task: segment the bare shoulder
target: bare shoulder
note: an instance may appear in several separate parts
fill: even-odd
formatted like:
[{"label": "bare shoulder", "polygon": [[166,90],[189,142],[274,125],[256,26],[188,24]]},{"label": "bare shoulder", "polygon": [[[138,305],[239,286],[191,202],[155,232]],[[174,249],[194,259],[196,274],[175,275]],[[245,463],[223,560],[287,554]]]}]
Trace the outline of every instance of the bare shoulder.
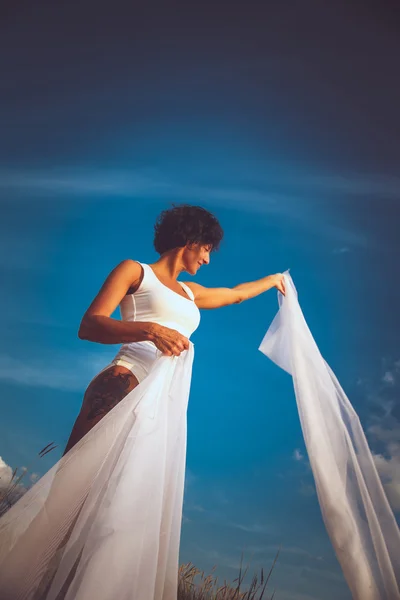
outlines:
[{"label": "bare shoulder", "polygon": [[198,308],[212,309],[239,303],[243,300],[240,293],[237,289],[223,287],[213,288],[208,288],[197,283],[193,282],[182,282],[189,287],[194,295],[194,300]]},{"label": "bare shoulder", "polygon": [[128,290],[139,285],[142,277],[142,267],[138,262],[132,259],[124,259],[113,268],[106,278],[101,289],[108,292],[112,290],[118,294],[126,294]]},{"label": "bare shoulder", "polygon": [[102,285],[99,291],[86,312],[84,318],[93,314],[100,315],[110,316],[119,304],[125,295],[133,293],[140,284],[142,273],[142,267],[138,262],[131,259],[125,259],[116,265],[108,275]]},{"label": "bare shoulder", "polygon": [[181,283],[183,283],[190,288],[196,299],[196,295],[207,289],[203,286],[195,282],[191,281],[185,281]]},{"label": "bare shoulder", "polygon": [[142,278],[142,272],[143,268],[139,262],[133,259],[125,259],[116,265],[116,266],[111,272],[109,276],[111,278],[116,282],[117,281],[128,287],[128,289],[134,288],[138,287]]},{"label": "bare shoulder", "polygon": [[119,279],[129,280],[133,281],[137,279],[141,276],[142,268],[139,262],[132,259],[124,259],[113,268],[110,275],[113,275]]}]

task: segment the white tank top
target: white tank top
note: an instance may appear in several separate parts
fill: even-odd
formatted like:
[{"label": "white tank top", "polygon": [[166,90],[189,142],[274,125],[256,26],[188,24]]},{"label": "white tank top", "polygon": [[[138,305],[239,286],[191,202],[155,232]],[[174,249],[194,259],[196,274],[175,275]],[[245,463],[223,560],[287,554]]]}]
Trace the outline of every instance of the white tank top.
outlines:
[{"label": "white tank top", "polygon": [[[159,280],[150,266],[137,260],[144,270],[142,281],[135,293],[124,296],[119,306],[122,321],[132,321],[153,322],[178,331],[187,338],[196,330],[200,322],[200,312],[194,301],[194,296],[189,287],[182,282],[178,282],[189,297],[185,297],[167,287]],[[160,353],[152,342],[148,341],[123,343],[114,359],[124,359],[138,365],[141,380],[151,365]]]}]

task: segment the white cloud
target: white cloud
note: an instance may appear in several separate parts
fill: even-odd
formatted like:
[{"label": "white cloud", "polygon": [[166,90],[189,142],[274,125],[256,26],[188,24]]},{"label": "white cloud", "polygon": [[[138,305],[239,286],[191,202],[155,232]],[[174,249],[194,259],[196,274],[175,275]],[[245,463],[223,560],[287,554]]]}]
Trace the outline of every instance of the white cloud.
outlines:
[{"label": "white cloud", "polygon": [[390,384],[394,384],[395,380],[393,373],[389,371],[386,371],[382,379],[383,382]]},{"label": "white cloud", "polygon": [[5,462],[0,455],[0,491],[4,491],[9,485],[11,481],[12,477],[13,471],[10,466],[5,463]]},{"label": "white cloud", "polygon": [[367,428],[367,432],[377,440],[385,443],[389,449],[392,445],[392,443],[396,444],[397,441],[400,440],[400,423],[398,422],[393,424],[390,428],[388,424],[386,427],[379,423],[372,425]]},{"label": "white cloud", "polygon": [[[398,398],[396,392],[396,380],[400,365],[400,361],[389,361],[382,359],[385,366],[384,374],[381,378],[380,386],[374,386],[367,382],[366,387],[367,397],[372,406],[378,406],[381,411],[378,415],[374,413],[369,416],[369,425],[366,429],[366,432],[373,442],[380,442],[383,446],[384,450],[380,452],[372,452],[373,459],[391,507],[394,512],[400,512],[400,422],[394,415],[394,410],[398,404]],[[392,389],[393,393],[387,397],[387,392]],[[385,392],[385,397],[381,397],[381,392]]]},{"label": "white cloud", "polygon": [[375,425],[368,428],[368,433],[378,440],[385,444],[386,457],[379,453],[372,453],[375,465],[379,474],[389,502],[393,511],[400,512],[400,423],[396,427],[390,428],[385,428],[380,425]]},{"label": "white cloud", "polygon": [[13,479],[13,470],[0,456],[0,514],[1,514],[21,497],[26,491],[25,486],[21,483],[19,478],[25,473],[26,469],[22,468],[20,470],[22,473],[17,472]]},{"label": "white cloud", "polygon": [[299,449],[295,449],[294,454],[293,452],[293,457],[296,461],[300,461],[304,459],[304,456]]}]

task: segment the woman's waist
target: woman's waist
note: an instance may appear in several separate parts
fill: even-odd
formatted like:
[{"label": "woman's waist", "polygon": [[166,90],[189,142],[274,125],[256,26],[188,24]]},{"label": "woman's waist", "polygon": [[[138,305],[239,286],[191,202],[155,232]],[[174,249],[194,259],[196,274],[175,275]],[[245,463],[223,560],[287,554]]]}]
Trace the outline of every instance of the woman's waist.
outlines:
[{"label": "woman's waist", "polygon": [[[175,330],[189,339],[195,329],[198,325],[187,319],[177,320],[165,319],[164,317],[155,315],[141,315],[140,318],[124,318],[122,315],[122,321],[127,322],[148,322],[165,327],[169,329]],[[146,340],[142,342],[134,342],[131,344],[151,344],[153,343]],[[192,326],[197,325],[194,327]]]},{"label": "woman's waist", "polygon": [[146,340],[146,341],[126,343],[122,344],[114,358],[119,358],[132,359],[132,361],[139,361],[150,362],[156,359],[160,353],[154,343]]}]

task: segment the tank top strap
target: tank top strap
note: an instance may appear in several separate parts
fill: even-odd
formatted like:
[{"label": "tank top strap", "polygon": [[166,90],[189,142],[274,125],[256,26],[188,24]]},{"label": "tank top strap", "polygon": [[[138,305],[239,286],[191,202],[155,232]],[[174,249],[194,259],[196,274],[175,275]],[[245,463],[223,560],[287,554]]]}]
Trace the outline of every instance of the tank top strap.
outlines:
[{"label": "tank top strap", "polygon": [[145,285],[144,281],[145,279],[147,280],[146,274],[149,268],[147,264],[141,262],[136,260],[135,262],[136,262],[141,266],[143,271],[140,283],[140,288],[142,288],[144,284]]},{"label": "tank top strap", "polygon": [[[153,278],[153,280],[155,280],[159,282],[157,283],[161,283],[158,279],[153,270],[150,266],[145,263],[139,262],[141,261],[136,261],[137,263],[141,265],[144,271],[144,275],[148,271]],[[189,297],[193,302],[194,300],[194,294],[190,288],[184,283],[178,280],[177,281],[186,292]]]},{"label": "tank top strap", "polygon": [[193,302],[194,300],[194,294],[190,288],[184,283],[180,281],[177,282],[181,285],[181,286],[186,292],[191,299]]}]

